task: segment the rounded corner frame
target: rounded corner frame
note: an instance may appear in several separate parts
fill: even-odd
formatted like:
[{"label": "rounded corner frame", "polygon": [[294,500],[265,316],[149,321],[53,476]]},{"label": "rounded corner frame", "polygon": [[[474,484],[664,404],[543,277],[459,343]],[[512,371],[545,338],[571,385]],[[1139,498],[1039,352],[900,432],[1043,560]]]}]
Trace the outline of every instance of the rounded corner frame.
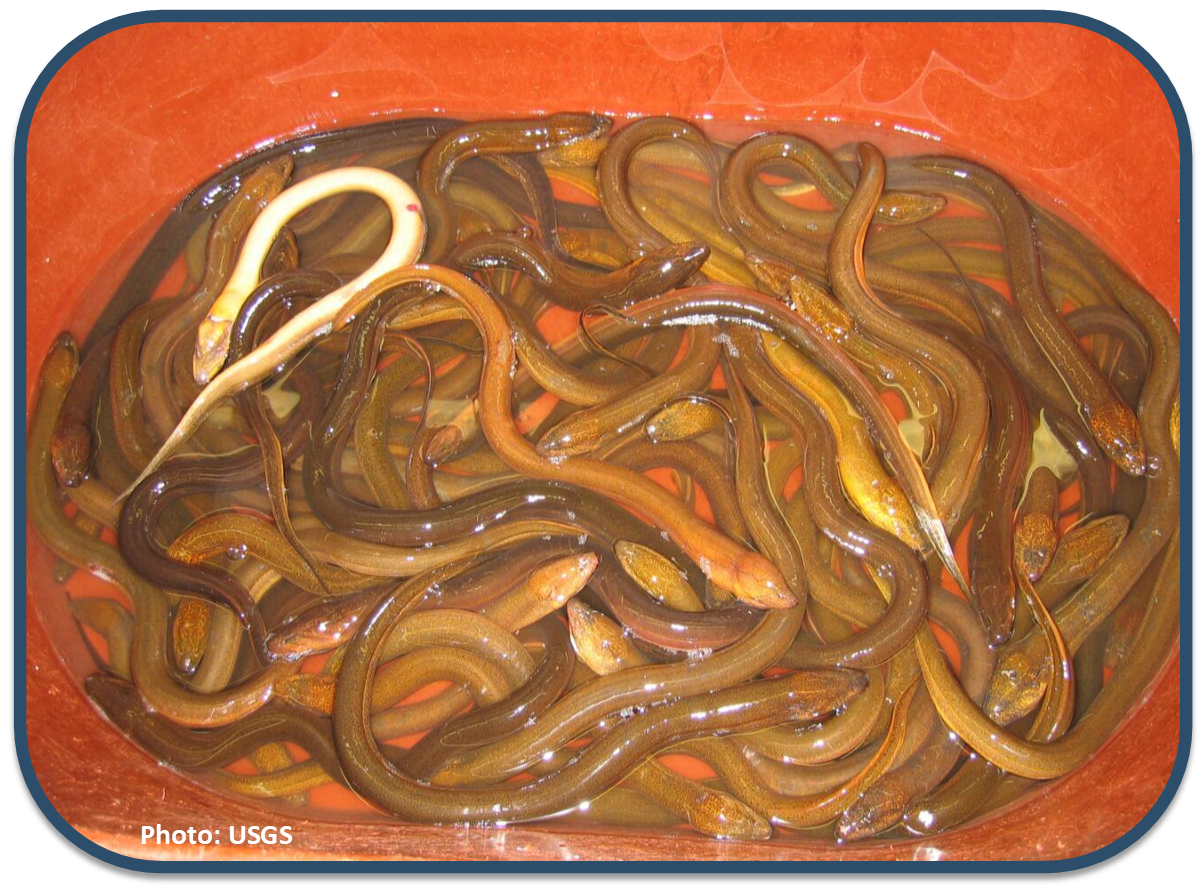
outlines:
[{"label": "rounded corner frame", "polygon": [[[431,862],[415,868],[411,862],[281,861],[220,861],[174,862],[141,859],[110,850],[89,839],[61,816],[46,794],[31,761],[26,733],[27,705],[25,688],[19,684],[25,659],[26,597],[14,597],[14,745],[25,787],[42,814],[67,842],[102,863],[140,874],[453,873],[686,873],[701,872],[777,874],[830,873],[851,874],[978,873],[1059,874],[1088,869],[1117,857],[1139,842],[1166,812],[1181,787],[1191,749],[1193,649],[1191,587],[1193,557],[1187,549],[1180,577],[1186,581],[1188,597],[1181,599],[1181,704],[1178,750],[1166,785],[1147,813],[1120,837],[1092,852],[1052,861],[904,862],[706,862],[704,867],[693,862],[657,861],[597,863],[529,862]],[[32,84],[19,116],[14,145],[14,326],[25,327],[26,260],[25,253],[26,153],[31,122],[47,85],[64,65],[82,49],[104,36],[136,25],[187,22],[359,21],[378,20],[418,22],[434,20],[508,22],[522,19],[516,12],[472,11],[468,13],[341,15],[334,11],[147,11],[123,14],[94,25],[71,40],[48,61]],[[1166,100],[1176,124],[1180,159],[1193,157],[1190,127],[1178,91],[1158,61],[1143,46],[1117,27],[1085,14],[1056,11],[869,11],[849,11],[812,11],[793,20],[837,22],[841,21],[1014,22],[1072,25],[1099,34],[1131,54],[1152,76]],[[1192,395],[1192,280],[1193,180],[1191,164],[1182,161],[1180,173],[1180,207],[1183,211],[1179,254],[1183,299],[1178,316],[1183,339],[1181,397],[1189,402]],[[26,454],[24,440],[14,442],[14,582],[26,583],[26,534],[20,509],[27,499],[23,470]],[[1184,534],[1191,534],[1193,425],[1189,413],[1183,423],[1186,460],[1179,463],[1186,505],[1181,509]],[[711,20],[717,16],[677,11],[649,11],[640,16],[593,13],[589,20],[617,22],[634,19],[686,22]],[[541,17],[552,22],[585,21],[580,13],[544,12]],[[17,398],[28,389],[27,373],[18,366],[13,386]],[[24,408],[14,398],[14,431],[25,430]],[[755,13],[727,11],[729,19],[752,21]]]}]

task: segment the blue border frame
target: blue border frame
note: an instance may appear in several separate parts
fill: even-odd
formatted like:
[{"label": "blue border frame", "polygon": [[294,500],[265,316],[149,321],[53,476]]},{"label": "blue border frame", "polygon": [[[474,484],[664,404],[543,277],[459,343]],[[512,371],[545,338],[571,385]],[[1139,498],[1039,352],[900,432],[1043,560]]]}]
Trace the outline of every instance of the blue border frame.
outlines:
[{"label": "blue border frame", "polygon": [[[25,440],[16,434],[27,429],[23,397],[27,384],[24,368],[14,356],[14,520],[16,560],[14,570],[14,734],[18,759],[29,793],[52,825],[79,849],[106,863],[138,872],[167,874],[342,873],[468,874],[473,873],[890,873],[1060,873],[1093,866],[1129,848],[1158,821],[1178,791],[1189,756],[1192,724],[1192,549],[1185,551],[1181,577],[1187,589],[1181,603],[1181,720],[1178,751],[1169,781],[1150,811],[1123,836],[1093,853],[1053,862],[704,862],[650,861],[626,862],[273,862],[163,862],[139,859],[115,853],[85,838],[58,813],[43,790],[30,762],[25,726],[27,718],[25,679],[26,645],[26,534],[21,506],[25,506]],[[605,12],[496,12],[393,14],[388,12],[148,11],[116,17],[89,29],[66,45],[42,70],[23,105],[16,134],[14,161],[14,331],[26,329],[26,157],[31,118],[47,85],[62,66],[83,47],[109,33],[137,24],[187,22],[473,21],[506,22],[539,20],[552,22],[653,20],[683,22],[715,20],[715,13],[653,12],[636,17]],[[1141,46],[1117,28],[1075,12],[1001,11],[880,11],[810,12],[794,21],[839,22],[843,21],[1030,22],[1067,24],[1095,32],[1130,52],[1153,75],[1169,104],[1177,126],[1181,160],[1181,265],[1182,403],[1192,406],[1192,156],[1190,131],[1178,93],[1160,65]],[[1185,495],[1182,517],[1183,534],[1190,542],[1192,494],[1192,419],[1189,411],[1183,417],[1181,480]],[[774,20],[780,12],[741,12],[725,16],[734,21]]]}]

